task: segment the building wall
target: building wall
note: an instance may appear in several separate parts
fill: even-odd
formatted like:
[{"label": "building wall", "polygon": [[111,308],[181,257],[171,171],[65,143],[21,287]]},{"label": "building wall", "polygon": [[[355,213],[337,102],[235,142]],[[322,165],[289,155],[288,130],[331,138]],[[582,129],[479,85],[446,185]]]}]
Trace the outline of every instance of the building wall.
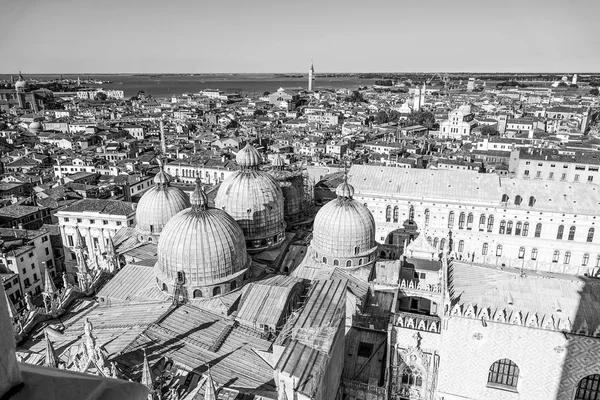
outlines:
[{"label": "building wall", "polygon": [[[438,398],[446,400],[484,399],[489,400],[505,399],[542,400],[554,399],[559,400],[573,400],[578,381],[587,375],[600,373],[600,339],[508,324],[487,321],[487,326],[483,326],[481,321],[455,316],[447,319],[442,342],[438,389]],[[512,360],[519,368],[519,375],[516,392],[487,388],[488,370],[495,361],[505,358]]]},{"label": "building wall", "polygon": [[[367,204],[374,217],[376,224],[376,240],[384,244],[390,233],[404,227],[404,223],[408,218],[410,205],[414,207],[417,232],[425,228],[425,210],[429,210],[430,216],[426,235],[439,240],[445,238],[447,243],[451,230],[453,242],[452,256],[484,263],[558,272],[583,275],[585,273],[596,274],[600,266],[600,227],[595,225],[596,215],[577,215],[554,212],[539,212],[533,207],[527,207],[528,198],[523,199],[522,207],[516,208],[511,206],[504,208],[500,202],[498,206],[488,206],[469,202],[467,196],[462,203],[433,201],[426,199],[412,201],[408,198],[356,193],[354,197],[357,201]],[[399,222],[386,222],[386,207],[399,207]],[[466,221],[464,229],[459,229],[459,217],[463,211],[467,220],[469,212],[473,214],[473,222],[470,230]],[[502,220],[513,221],[512,234],[499,234]],[[523,236],[523,227],[520,235],[515,235],[517,222],[529,222],[528,236]],[[564,225],[563,240],[556,239],[559,225]],[[587,242],[588,228],[594,228],[595,232],[592,242]],[[534,237],[537,223],[542,223],[542,230],[539,238]],[[574,240],[568,240],[570,226],[576,226]],[[490,215],[494,216],[492,231],[488,232],[487,222]],[[481,214],[485,215],[486,223],[480,232],[479,221]],[[450,211],[454,212],[454,221],[452,228],[448,227]],[[565,251],[570,251],[571,255],[569,262],[565,263]],[[559,251],[558,262],[553,262],[555,249]],[[537,249],[537,259],[532,260],[532,249]],[[582,266],[585,253],[588,254],[587,266]],[[525,249],[524,258],[519,258],[521,246]],[[501,254],[496,256],[497,245],[502,246]],[[487,254],[483,254],[484,243],[487,243]],[[463,241],[462,251],[458,251],[460,242]],[[399,244],[399,250],[404,246]]]},{"label": "building wall", "polygon": [[120,228],[128,226],[130,227],[135,226],[135,211],[128,215],[117,215],[103,214],[96,212],[77,212],[59,211],[56,214],[60,228],[61,235],[64,246],[66,272],[71,276],[75,276],[77,266],[75,253],[72,250],[74,245],[76,245],[76,227],[79,227],[81,233],[86,243],[91,259],[96,252],[102,253],[106,252],[106,246],[109,237],[113,237]]},{"label": "building wall", "polygon": [[600,183],[600,162],[595,164],[573,161],[574,162],[551,160],[542,160],[521,158],[516,151],[512,151],[509,166],[509,171],[517,177],[525,179],[535,179],[574,182],[587,183]]}]

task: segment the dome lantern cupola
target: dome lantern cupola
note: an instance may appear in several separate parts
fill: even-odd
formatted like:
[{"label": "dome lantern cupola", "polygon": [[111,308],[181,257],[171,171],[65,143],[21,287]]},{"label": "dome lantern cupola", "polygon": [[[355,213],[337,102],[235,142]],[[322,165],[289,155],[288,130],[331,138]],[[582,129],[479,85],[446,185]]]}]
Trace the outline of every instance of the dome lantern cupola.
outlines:
[{"label": "dome lantern cupola", "polygon": [[144,193],[139,202],[136,211],[136,229],[140,241],[156,242],[164,227],[169,220],[179,212],[189,207],[190,203],[187,195],[180,189],[170,185],[170,177],[164,170],[164,166],[159,158],[159,171],[153,179],[154,185]]},{"label": "dome lantern cupola", "polygon": [[251,145],[250,142],[247,142],[246,146],[237,153],[236,157],[236,161],[242,170],[257,170],[261,162],[261,157],[259,153],[254,146]]},{"label": "dome lantern cupola", "polygon": [[203,188],[200,183],[199,177],[196,181],[196,186],[190,197],[190,202],[193,209],[197,211],[206,211],[208,208],[208,198]]}]

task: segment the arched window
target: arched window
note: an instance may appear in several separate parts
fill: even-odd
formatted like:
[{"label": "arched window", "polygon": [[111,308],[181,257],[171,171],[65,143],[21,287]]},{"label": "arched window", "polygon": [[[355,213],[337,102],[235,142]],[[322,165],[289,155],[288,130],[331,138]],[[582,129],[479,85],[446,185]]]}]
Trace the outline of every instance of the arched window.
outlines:
[{"label": "arched window", "polygon": [[472,213],[469,213],[467,219],[467,230],[471,230],[473,225],[474,217]]},{"label": "arched window", "polygon": [[391,206],[388,205],[386,208],[386,222],[391,222],[392,210]]},{"label": "arched window", "polygon": [[502,255],[502,245],[497,245],[496,254],[497,257],[501,257]]},{"label": "arched window", "polygon": [[482,255],[487,255],[488,251],[488,243],[483,243],[482,250]]},{"label": "arched window", "polygon": [[528,205],[530,206],[528,207],[533,207],[535,205],[536,201],[536,200],[534,196],[530,196]]},{"label": "arched window", "polygon": [[427,239],[428,243],[431,244],[432,244],[432,240],[431,236],[428,236]]},{"label": "arched window", "polygon": [[439,240],[436,236],[433,241],[433,247],[437,249],[438,248]]},{"label": "arched window", "polygon": [[509,196],[507,194],[503,194],[501,200],[501,202],[505,203],[509,201]]},{"label": "arched window", "polygon": [[541,236],[542,226],[541,222],[536,224],[535,233],[535,237],[538,238]]},{"label": "arched window", "polygon": [[557,263],[559,259],[560,253],[560,251],[559,250],[555,250],[553,254],[553,258],[552,261],[553,263]]},{"label": "arched window", "polygon": [[326,264],[327,264],[328,260],[327,261],[327,257],[323,257],[322,260],[323,263]]},{"label": "arched window", "polygon": [[413,371],[410,367],[406,366],[402,374],[402,383],[405,385],[420,387],[422,386],[422,378],[418,370]]},{"label": "arched window", "polygon": [[485,230],[485,226],[486,222],[485,214],[481,214],[479,220],[479,231],[483,231]]},{"label": "arched window", "polygon": [[425,226],[428,226],[429,225],[430,213],[429,209],[426,209],[424,214],[425,216]]},{"label": "arched window", "polygon": [[492,215],[491,214],[488,218],[487,227],[487,231],[491,233],[493,229],[494,221],[494,216]]},{"label": "arched window", "polygon": [[592,242],[594,237],[595,230],[592,226],[592,228],[589,228],[587,237],[586,241],[591,243]]},{"label": "arched window", "polygon": [[221,294],[221,287],[219,286],[213,288],[213,296],[216,296]]},{"label": "arched window", "polygon": [[564,227],[565,226],[561,225],[558,227],[557,236],[556,238],[559,239],[559,240],[563,238],[564,231]]},{"label": "arched window", "polygon": [[582,262],[582,266],[587,266],[587,265],[589,261],[589,255],[590,254],[586,253],[583,255]]},{"label": "arched window", "polygon": [[339,266],[339,261],[338,259],[334,259],[333,264],[335,266]]},{"label": "arched window", "polygon": [[569,240],[571,241],[574,240],[574,239],[576,228],[575,226],[571,226],[569,230],[568,239]]},{"label": "arched window", "polygon": [[359,266],[363,264],[363,260],[361,257],[358,262],[358,264]]},{"label": "arched window", "polygon": [[409,209],[409,222],[414,222],[414,212],[415,214],[414,206],[411,205]]},{"label": "arched window", "polygon": [[520,247],[519,250],[518,257],[519,259],[523,259],[525,254],[525,249],[524,247]]},{"label": "arched window", "polygon": [[506,233],[507,235],[511,235],[512,234],[513,222],[514,221],[508,221],[507,224]]},{"label": "arched window", "polygon": [[352,262],[351,260],[347,260],[346,263],[346,267],[350,267],[352,266]]},{"label": "arched window", "polygon": [[500,223],[499,232],[499,234],[504,234],[506,230],[506,221],[502,220]]},{"label": "arched window", "polygon": [[536,260],[537,258],[538,253],[538,249],[537,248],[533,248],[531,252],[531,260]]},{"label": "arched window", "polygon": [[399,210],[398,206],[395,206],[393,209],[393,222],[396,223],[399,221]]},{"label": "arched window", "polygon": [[464,240],[460,240],[459,243],[458,248],[458,252],[463,252],[464,250]]},{"label": "arched window", "polygon": [[354,254],[357,255],[360,253],[360,247],[358,246],[356,246],[354,250]]},{"label": "arched window", "polygon": [[230,285],[230,290],[235,290],[237,287],[237,283],[236,281],[232,281]]},{"label": "arched window", "polygon": [[569,264],[570,262],[571,257],[571,253],[570,251],[566,251],[564,257],[564,264]]},{"label": "arched window", "polygon": [[522,203],[522,197],[520,195],[516,195],[518,196],[515,196],[514,204],[518,206]]},{"label": "arched window", "polygon": [[595,400],[600,399],[600,374],[592,374],[594,375],[589,375],[582,379],[578,384],[574,400]]},{"label": "arched window", "polygon": [[197,290],[194,290],[193,294],[193,298],[201,298],[203,297],[202,292],[200,289],[195,289]]},{"label": "arched window", "polygon": [[463,211],[461,214],[460,212],[459,219],[458,228],[460,229],[464,229],[465,221],[465,214]]},{"label": "arched window", "polygon": [[164,284],[163,282],[162,286],[162,290],[166,293],[168,293],[168,287],[165,282]]},{"label": "arched window", "polygon": [[522,236],[528,236],[529,224],[530,223],[526,222],[523,225]]},{"label": "arched window", "polygon": [[488,386],[505,388],[516,389],[518,381],[519,369],[517,365],[512,361],[508,359],[502,359],[493,363],[489,370],[488,377]]},{"label": "arched window", "polygon": [[455,215],[453,211],[450,211],[448,219],[448,227],[449,229],[453,228],[454,223],[454,219]]},{"label": "arched window", "polygon": [[445,250],[446,239],[444,238],[442,238],[440,242],[440,250]]},{"label": "arched window", "polygon": [[521,235],[522,225],[522,224],[519,220],[516,224],[515,229],[515,234],[516,236],[520,236]]}]

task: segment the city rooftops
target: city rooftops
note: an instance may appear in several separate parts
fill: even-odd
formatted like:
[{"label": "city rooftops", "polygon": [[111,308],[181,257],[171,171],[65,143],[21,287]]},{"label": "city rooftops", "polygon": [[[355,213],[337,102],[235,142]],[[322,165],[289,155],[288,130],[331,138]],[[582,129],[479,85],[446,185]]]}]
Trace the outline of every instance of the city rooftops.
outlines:
[{"label": "city rooftops", "polygon": [[57,214],[62,213],[82,213],[89,212],[110,215],[117,215],[128,216],[135,213],[134,203],[116,200],[96,199],[82,199],[58,212]]}]

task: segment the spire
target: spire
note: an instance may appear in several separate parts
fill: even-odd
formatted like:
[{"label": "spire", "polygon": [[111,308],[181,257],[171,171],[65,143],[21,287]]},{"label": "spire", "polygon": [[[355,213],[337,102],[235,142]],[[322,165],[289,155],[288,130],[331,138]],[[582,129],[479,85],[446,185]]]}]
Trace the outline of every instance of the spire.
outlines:
[{"label": "spire", "polygon": [[75,228],[75,233],[76,239],[75,248],[82,250],[87,251],[87,245],[82,235],[78,225],[76,225]]},{"label": "spire", "polygon": [[43,293],[49,295],[54,295],[54,294],[58,293],[58,291],[51,276],[49,270],[48,272],[47,268],[44,274],[44,289]]},{"label": "spire", "polygon": [[18,313],[16,308],[13,303],[8,296],[4,290],[4,294],[8,307],[8,311],[11,321],[20,315]]},{"label": "spire", "polygon": [[344,161],[344,171],[343,182],[337,187],[336,192],[338,199],[352,199],[354,192],[353,186],[348,183],[348,170],[346,161]]},{"label": "spire", "polygon": [[194,210],[199,211],[204,211],[208,209],[208,199],[206,194],[202,186],[201,187],[201,182],[200,178],[196,178],[196,184],[195,189],[190,197],[190,202]]},{"label": "spire", "polygon": [[155,176],[153,181],[155,185],[160,186],[158,187],[163,188],[169,186],[170,181],[170,177],[169,176],[164,170],[164,166],[161,157],[157,157],[157,161],[159,165],[159,171]]},{"label": "spire", "polygon": [[49,337],[48,333],[45,329],[44,331],[44,335],[46,343],[46,355],[45,362],[44,366],[47,367],[58,368],[59,364],[59,360],[56,354],[55,350]]},{"label": "spire", "polygon": [[207,376],[205,384],[204,399],[205,400],[217,400],[217,390],[210,371],[210,367],[209,365],[207,372]]},{"label": "spire", "polygon": [[161,118],[160,123],[160,133],[161,147],[161,151],[163,155],[166,154],[166,143],[164,131],[164,118]]},{"label": "spire", "polygon": [[152,393],[153,389],[153,383],[152,376],[147,356],[145,348],[143,351],[144,357],[142,369],[142,376],[141,381],[140,383],[146,386]]}]

